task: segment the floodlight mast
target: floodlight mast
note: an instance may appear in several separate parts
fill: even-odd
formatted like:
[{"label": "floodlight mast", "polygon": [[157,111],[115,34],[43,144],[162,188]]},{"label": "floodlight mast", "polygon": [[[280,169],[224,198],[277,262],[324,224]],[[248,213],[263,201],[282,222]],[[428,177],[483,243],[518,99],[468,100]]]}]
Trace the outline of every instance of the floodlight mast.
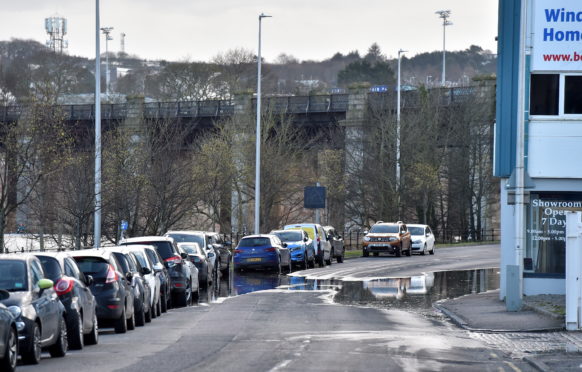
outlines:
[{"label": "floodlight mast", "polygon": [[448,20],[451,14],[451,10],[440,10],[435,12],[435,14],[439,15],[439,18],[443,19],[443,55],[442,72],[442,76],[441,85],[444,86],[446,85],[446,57],[445,59],[446,53],[446,27],[454,24]]}]

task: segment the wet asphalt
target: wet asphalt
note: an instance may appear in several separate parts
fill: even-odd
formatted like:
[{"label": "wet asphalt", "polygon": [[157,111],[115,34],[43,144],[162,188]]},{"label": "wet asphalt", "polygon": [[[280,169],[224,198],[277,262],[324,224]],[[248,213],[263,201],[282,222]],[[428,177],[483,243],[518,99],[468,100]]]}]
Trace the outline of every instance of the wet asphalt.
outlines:
[{"label": "wet asphalt", "polygon": [[146,326],[123,335],[117,335],[106,329],[100,331],[100,344],[70,353],[64,358],[52,359],[46,353],[39,366],[18,366],[21,371],[212,371],[433,371],[437,370],[458,371],[532,371],[527,363],[472,337],[465,331],[458,329],[429,304],[438,299],[474,291],[483,291],[498,285],[497,262],[498,246],[440,249],[434,256],[392,257],[373,257],[351,260],[325,268],[293,272],[291,276],[262,272],[236,272],[222,277],[219,283],[202,294],[200,305],[170,311]]}]

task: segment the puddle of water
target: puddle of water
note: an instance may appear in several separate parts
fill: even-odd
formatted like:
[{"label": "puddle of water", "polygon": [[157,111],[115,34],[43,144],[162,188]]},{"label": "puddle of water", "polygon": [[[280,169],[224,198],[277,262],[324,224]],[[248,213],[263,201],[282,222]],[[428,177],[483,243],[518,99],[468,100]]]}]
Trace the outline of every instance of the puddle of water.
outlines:
[{"label": "puddle of water", "polygon": [[345,304],[370,305],[386,308],[415,309],[426,309],[431,308],[433,303],[441,299],[458,297],[468,294],[482,292],[499,288],[499,278],[498,269],[480,269],[473,270],[438,272],[409,277],[380,279],[361,281],[351,281],[307,279],[303,277],[280,275],[267,272],[234,272],[229,275],[222,277],[217,286],[212,286],[206,293],[207,297],[201,296],[203,302],[213,302],[218,298],[245,294],[247,293],[278,288],[292,290],[314,290],[335,289],[337,293],[334,298],[335,302]]}]

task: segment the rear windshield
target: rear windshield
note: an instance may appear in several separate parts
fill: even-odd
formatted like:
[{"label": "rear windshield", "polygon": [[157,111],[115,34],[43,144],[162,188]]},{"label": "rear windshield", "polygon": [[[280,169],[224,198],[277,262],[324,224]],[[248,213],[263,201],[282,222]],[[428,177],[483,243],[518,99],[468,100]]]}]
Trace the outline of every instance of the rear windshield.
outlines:
[{"label": "rear windshield", "polygon": [[169,234],[167,235],[171,237],[178,243],[187,242],[194,243],[198,243],[201,247],[205,246],[205,239],[203,235],[180,234]]},{"label": "rear windshield", "polygon": [[239,247],[246,247],[261,246],[270,245],[270,239],[268,238],[243,238],[239,243]]},{"label": "rear windshield", "polygon": [[305,231],[308,235],[310,239],[315,240],[315,232],[314,228],[310,227],[293,227],[285,230],[301,230]]},{"label": "rear windshield", "polygon": [[411,235],[424,235],[424,228],[422,227],[410,227],[409,225],[408,229]]},{"label": "rear windshield", "polygon": [[180,246],[183,250],[189,254],[196,255],[201,255],[202,253],[199,247],[199,245],[195,244],[181,244]]},{"label": "rear windshield", "polygon": [[105,260],[101,258],[97,257],[73,257],[77,263],[80,270],[86,275],[90,275],[96,279],[105,279],[107,276],[107,272],[109,267],[109,263]]},{"label": "rear windshield", "polygon": [[43,256],[37,256],[41,262],[46,277],[56,283],[62,276],[62,271],[59,263],[57,259],[53,257]]},{"label": "rear windshield", "polygon": [[123,273],[127,273],[133,271],[129,269],[129,264],[127,260],[127,259],[123,253],[116,252],[112,253],[114,254],[121,267]]},{"label": "rear windshield", "polygon": [[371,228],[370,233],[398,233],[399,231],[399,225],[375,225]]},{"label": "rear windshield", "polygon": [[286,242],[293,242],[300,241],[303,239],[303,235],[301,231],[288,231],[284,232],[277,232],[273,234],[276,235],[280,238],[281,241]]},{"label": "rear windshield", "polygon": [[154,265],[158,263],[159,263],[159,259],[156,253],[149,249],[145,249],[145,251],[148,256]]},{"label": "rear windshield", "polygon": [[176,255],[171,243],[167,241],[157,241],[151,242],[143,241],[141,242],[129,243],[125,243],[125,245],[150,245],[156,248],[157,252],[159,253],[163,260],[165,260]]},{"label": "rear windshield", "polygon": [[0,288],[9,291],[24,291],[28,290],[26,270],[26,266],[23,261],[7,260],[0,260]]}]

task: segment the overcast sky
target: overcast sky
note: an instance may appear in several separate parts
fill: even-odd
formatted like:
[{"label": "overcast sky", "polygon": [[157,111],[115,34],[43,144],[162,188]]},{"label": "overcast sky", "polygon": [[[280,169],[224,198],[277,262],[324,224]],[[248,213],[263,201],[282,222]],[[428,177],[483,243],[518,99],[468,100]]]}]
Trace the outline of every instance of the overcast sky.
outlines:
[{"label": "overcast sky", "polygon": [[[408,50],[408,56],[427,51],[442,50],[442,21],[434,14],[436,10],[451,9],[453,26],[447,27],[447,50],[465,49],[473,44],[496,52],[495,37],[497,33],[497,0],[230,0],[101,0],[101,27],[108,26],[114,27],[110,50],[117,52],[120,48],[120,32],[126,33],[126,52],[148,59],[189,60],[207,61],[218,53],[234,48],[241,47],[257,51],[258,15],[263,12],[274,17],[263,20],[263,56],[271,62],[281,53],[291,54],[301,60],[311,59],[318,60],[328,58],[337,52],[346,53],[357,49],[362,55],[373,42],[377,42],[385,55],[395,56],[400,48]],[[68,19],[69,54],[94,57],[95,0],[1,0],[0,23],[0,41],[15,38],[33,39],[43,43],[48,39],[44,27],[44,18],[57,14]],[[106,45],[102,40],[102,51]]]}]

